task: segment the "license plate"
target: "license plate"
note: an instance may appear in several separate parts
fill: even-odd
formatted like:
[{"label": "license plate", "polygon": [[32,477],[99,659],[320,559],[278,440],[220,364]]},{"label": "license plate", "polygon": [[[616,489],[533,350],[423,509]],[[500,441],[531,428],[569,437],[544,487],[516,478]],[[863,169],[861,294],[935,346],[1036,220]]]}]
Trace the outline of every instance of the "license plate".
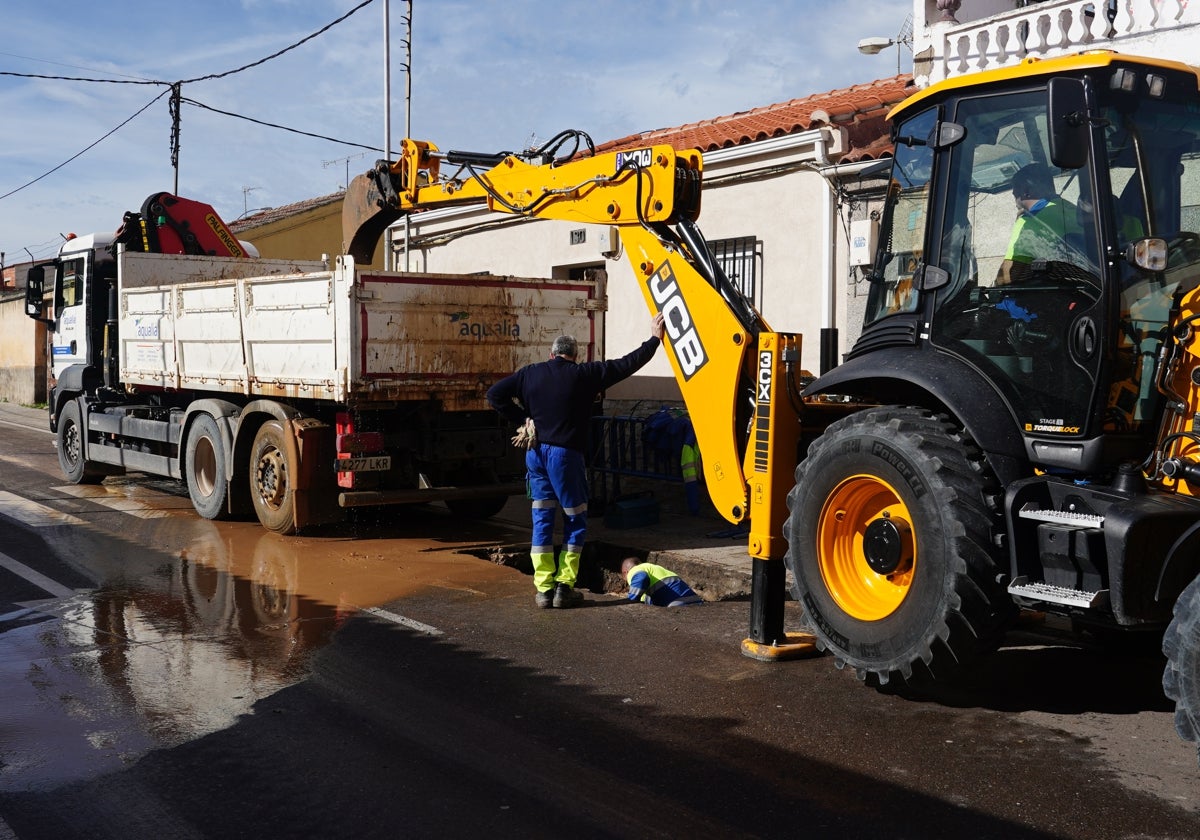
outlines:
[{"label": "license plate", "polygon": [[391,469],[391,456],[377,456],[355,457],[335,460],[335,469],[340,472],[356,472],[385,471]]}]

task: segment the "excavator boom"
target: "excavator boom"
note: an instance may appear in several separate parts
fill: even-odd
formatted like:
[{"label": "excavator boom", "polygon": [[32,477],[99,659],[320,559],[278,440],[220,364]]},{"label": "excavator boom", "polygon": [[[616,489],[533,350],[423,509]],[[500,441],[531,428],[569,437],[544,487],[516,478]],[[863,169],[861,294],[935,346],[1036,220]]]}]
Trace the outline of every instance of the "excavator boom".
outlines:
[{"label": "excavator boom", "polygon": [[[756,509],[750,548],[754,556],[781,558],[786,489],[791,483],[791,465],[775,471],[765,453],[777,444],[794,450],[799,433],[798,399],[786,399],[783,385],[795,397],[799,338],[774,335],[752,304],[731,284],[717,265],[695,223],[700,207],[702,158],[698,150],[678,151],[667,145],[599,154],[582,153],[556,157],[546,149],[521,154],[442,152],[431,143],[405,139],[396,162],[381,161],[349,184],[342,215],[347,252],[359,262],[369,262],[384,230],[404,214],[426,208],[485,203],[493,211],[533,217],[615,226],[649,311],[665,313],[669,358],[696,431],[710,497],[718,511],[733,523],[749,518],[752,499]],[[776,433],[789,436],[786,442],[771,439]]]}]

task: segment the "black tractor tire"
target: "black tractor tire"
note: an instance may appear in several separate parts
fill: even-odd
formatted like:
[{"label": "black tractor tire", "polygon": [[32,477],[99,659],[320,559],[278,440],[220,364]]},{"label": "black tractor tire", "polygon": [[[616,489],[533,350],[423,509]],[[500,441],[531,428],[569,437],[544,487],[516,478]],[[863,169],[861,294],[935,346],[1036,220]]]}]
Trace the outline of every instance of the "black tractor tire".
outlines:
[{"label": "black tractor tire", "polygon": [[74,484],[96,484],[102,482],[107,473],[97,463],[85,460],[83,453],[85,436],[80,405],[75,399],[64,404],[57,423],[56,444],[60,468],[67,480]]},{"label": "black tractor tire", "polygon": [[861,411],[831,424],[812,445],[795,473],[796,484],[786,497],[790,515],[784,526],[790,544],[784,559],[793,576],[793,590],[820,648],[832,653],[839,668],[850,665],[860,679],[882,686],[896,680],[911,684],[950,678],[983,653],[994,651],[1015,608],[1000,582],[998,552],[993,546],[999,486],[977,447],[963,431],[945,417],[923,409],[891,406]]},{"label": "black tractor tire", "polygon": [[185,462],[184,469],[189,496],[197,513],[204,518],[211,520],[227,519],[230,514],[228,508],[229,484],[226,478],[226,456],[225,445],[217,422],[210,414],[202,413],[196,416],[189,428],[185,451]]},{"label": "black tractor tire", "polygon": [[1175,728],[1180,737],[1198,744],[1198,760],[1200,760],[1200,576],[1186,587],[1175,602],[1172,619],[1163,637],[1162,651],[1166,658],[1163,679],[1163,687],[1165,695],[1176,703]]},{"label": "black tractor tire", "polygon": [[294,490],[291,480],[296,468],[289,460],[286,442],[286,431],[279,421],[269,420],[260,427],[253,442],[249,466],[250,492],[255,512],[261,524],[269,531],[289,535],[297,532],[293,500]]}]

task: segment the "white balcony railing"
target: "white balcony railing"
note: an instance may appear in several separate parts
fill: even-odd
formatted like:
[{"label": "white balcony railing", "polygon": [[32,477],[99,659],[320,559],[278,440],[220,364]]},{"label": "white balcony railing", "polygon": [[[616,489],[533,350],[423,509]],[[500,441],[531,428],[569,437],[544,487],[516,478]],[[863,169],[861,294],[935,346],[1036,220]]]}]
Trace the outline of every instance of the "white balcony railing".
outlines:
[{"label": "white balcony railing", "polygon": [[1200,0],[1098,0],[1046,0],[966,23],[935,24],[928,29],[930,62],[926,64],[919,59],[913,64],[917,83],[923,85],[962,74],[1017,64],[1027,57],[1048,57],[1092,49],[1111,49],[1195,64],[1198,54],[1193,42],[1200,22]]}]

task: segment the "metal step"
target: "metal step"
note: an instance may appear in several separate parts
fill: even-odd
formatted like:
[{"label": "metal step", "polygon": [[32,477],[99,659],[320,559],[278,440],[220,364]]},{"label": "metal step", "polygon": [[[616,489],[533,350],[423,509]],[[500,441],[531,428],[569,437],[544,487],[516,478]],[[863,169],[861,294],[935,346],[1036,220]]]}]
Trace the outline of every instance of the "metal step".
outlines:
[{"label": "metal step", "polygon": [[1007,588],[1008,593],[1016,598],[1086,608],[1099,608],[1108,604],[1109,590],[1092,592],[1061,587],[1041,582],[1030,582],[1027,577],[1022,576],[1013,580]]},{"label": "metal step", "polygon": [[1021,518],[1085,528],[1102,528],[1104,521],[1104,516],[1071,511],[1045,510],[1036,508],[1032,502],[1023,507],[1017,514]]}]

